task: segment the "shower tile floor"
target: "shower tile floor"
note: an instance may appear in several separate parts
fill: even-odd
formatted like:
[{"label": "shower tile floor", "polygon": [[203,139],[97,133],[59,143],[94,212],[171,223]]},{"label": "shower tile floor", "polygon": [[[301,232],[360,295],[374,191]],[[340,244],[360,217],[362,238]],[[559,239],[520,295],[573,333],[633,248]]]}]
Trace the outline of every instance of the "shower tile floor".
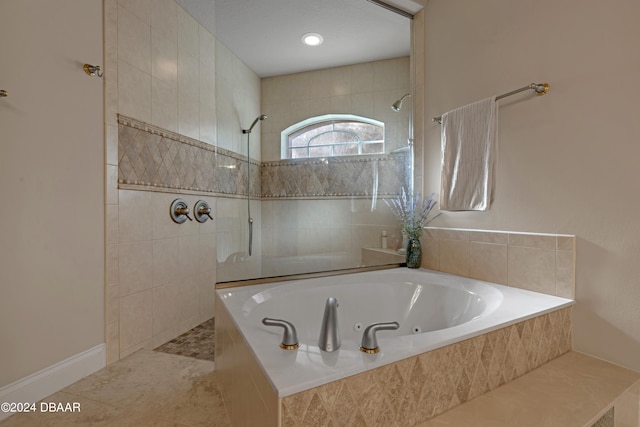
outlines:
[{"label": "shower tile floor", "polygon": [[[231,423],[223,400],[213,361],[213,319],[200,325],[157,349],[158,351],[140,350],[61,390],[45,398],[41,402],[80,404],[80,412],[40,412],[16,414],[0,422],[0,427],[43,427],[100,426],[135,427],[147,426],[162,427],[230,427]],[[183,349],[177,341],[183,340]],[[210,349],[205,342],[211,341]],[[40,402],[35,407],[40,409]]]},{"label": "shower tile floor", "polygon": [[203,360],[214,361],[214,328],[215,324],[214,317],[204,322],[174,339],[156,348],[155,351],[190,357]]}]

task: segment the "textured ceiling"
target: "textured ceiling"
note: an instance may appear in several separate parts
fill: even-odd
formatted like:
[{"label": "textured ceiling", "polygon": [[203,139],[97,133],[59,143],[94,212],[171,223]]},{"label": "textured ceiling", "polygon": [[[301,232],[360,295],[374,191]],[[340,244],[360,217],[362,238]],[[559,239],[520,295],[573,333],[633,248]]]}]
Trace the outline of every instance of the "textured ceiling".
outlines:
[{"label": "textured ceiling", "polygon": [[[192,15],[222,43],[233,52],[261,77],[279,75],[409,55],[410,48],[410,20],[365,0],[178,0],[179,4]],[[325,42],[319,47],[309,47],[301,44],[301,36],[308,32],[321,33]],[[423,6],[415,2],[425,0],[394,0],[394,4],[402,9],[414,13]]]}]

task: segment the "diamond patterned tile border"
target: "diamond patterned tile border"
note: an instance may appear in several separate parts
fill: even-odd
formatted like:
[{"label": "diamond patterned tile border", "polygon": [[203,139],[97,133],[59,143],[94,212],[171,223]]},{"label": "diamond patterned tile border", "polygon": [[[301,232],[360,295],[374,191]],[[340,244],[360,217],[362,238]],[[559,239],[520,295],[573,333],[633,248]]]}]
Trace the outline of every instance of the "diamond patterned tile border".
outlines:
[{"label": "diamond patterned tile border", "polygon": [[[202,192],[214,194],[246,195],[247,180],[246,157],[131,118],[119,115],[118,120],[119,125],[118,136],[118,149],[119,165],[118,182],[133,187],[139,186],[146,190],[164,191],[169,190],[182,190]],[[260,197],[260,163],[252,160],[250,189],[252,197]]]},{"label": "diamond patterned tile border", "polygon": [[[153,191],[170,191],[183,190],[235,196],[247,196],[247,164],[244,156],[119,114],[118,145],[119,168],[118,183]],[[377,189],[378,196],[395,195],[401,187],[406,185],[408,167],[405,154],[395,154],[356,156],[337,158],[288,160],[273,162],[263,162],[251,161],[250,193],[252,197],[267,199],[285,198],[347,197],[371,197]]]},{"label": "diamond patterned tile border", "polygon": [[[263,162],[261,166],[262,197],[270,199],[277,198],[286,198],[328,196],[352,196],[371,197],[376,189],[379,196],[397,195],[399,189],[406,185],[408,167],[405,153],[398,154],[374,155],[319,159],[299,159],[271,162]],[[377,181],[377,188],[373,187]]]},{"label": "diamond patterned tile border", "polygon": [[287,427],[300,426],[413,426],[498,387],[571,350],[571,326],[570,307],[553,312],[385,366],[283,398],[282,403],[282,425]]}]

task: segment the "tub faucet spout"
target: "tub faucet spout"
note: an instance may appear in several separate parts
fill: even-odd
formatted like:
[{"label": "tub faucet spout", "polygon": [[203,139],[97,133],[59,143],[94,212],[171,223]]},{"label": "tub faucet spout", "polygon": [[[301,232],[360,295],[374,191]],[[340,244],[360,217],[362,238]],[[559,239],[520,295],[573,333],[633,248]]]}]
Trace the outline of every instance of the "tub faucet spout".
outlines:
[{"label": "tub faucet spout", "polygon": [[332,352],[338,350],[341,344],[340,332],[339,331],[337,311],[338,305],[336,298],[330,297],[326,300],[318,345],[320,349],[328,352]]}]

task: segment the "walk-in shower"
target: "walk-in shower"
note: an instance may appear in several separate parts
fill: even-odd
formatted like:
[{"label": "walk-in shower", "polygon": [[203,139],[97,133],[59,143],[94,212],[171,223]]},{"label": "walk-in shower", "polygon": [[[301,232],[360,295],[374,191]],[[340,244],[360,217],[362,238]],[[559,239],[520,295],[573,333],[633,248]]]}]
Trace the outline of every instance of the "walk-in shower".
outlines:
[{"label": "walk-in shower", "polygon": [[251,256],[252,254],[253,232],[253,219],[251,215],[250,198],[250,184],[251,180],[250,167],[250,135],[252,130],[259,121],[267,120],[267,115],[262,114],[256,118],[248,129],[243,129],[242,132],[243,134],[247,134],[247,206],[248,220],[249,232],[248,251],[248,255]]},{"label": "walk-in shower", "polygon": [[[216,97],[218,155],[228,149],[230,159],[217,171],[224,189],[217,201],[216,279],[220,283],[310,273],[319,273],[402,263],[405,257],[396,252],[402,242],[401,226],[382,200],[396,197],[403,187],[407,193],[412,193],[412,133],[409,123],[413,108],[412,45],[411,14],[392,13],[382,9],[378,3],[365,0],[332,0],[353,11],[364,33],[370,31],[378,37],[384,25],[387,43],[392,38],[401,49],[391,56],[358,58],[353,54],[345,64],[329,68],[313,64],[291,51],[301,62],[293,71],[252,73],[243,66],[256,60],[250,53],[239,67],[224,66],[236,51],[233,47],[218,50],[220,69]],[[357,117],[385,124],[382,132],[358,123]],[[379,42],[368,39],[362,50],[379,53]],[[313,10],[313,0],[299,0],[294,7],[303,9]],[[229,3],[225,13],[218,14],[227,22],[232,16],[234,1]],[[404,98],[399,112],[392,112],[390,106],[408,93],[412,95]],[[273,55],[266,63],[278,66],[280,62]],[[292,152],[307,155],[292,158]],[[239,17],[247,11],[236,10]],[[378,100],[385,105],[376,107]]]}]

